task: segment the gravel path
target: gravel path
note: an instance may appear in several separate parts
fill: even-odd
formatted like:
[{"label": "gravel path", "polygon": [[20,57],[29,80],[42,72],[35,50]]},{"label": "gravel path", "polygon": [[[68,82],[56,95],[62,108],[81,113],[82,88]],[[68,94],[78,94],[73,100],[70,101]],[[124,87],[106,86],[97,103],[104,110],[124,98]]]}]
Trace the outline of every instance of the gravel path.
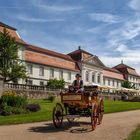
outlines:
[{"label": "gravel path", "polygon": [[103,123],[100,125],[96,127],[98,128],[94,131],[91,131],[91,127],[89,123],[90,122],[90,118],[82,118],[74,123],[72,124],[67,123],[69,122],[64,122],[62,128],[60,129],[55,129],[52,124],[52,122],[46,122],[36,123],[24,124],[14,125],[4,126],[0,126],[0,140],[94,140],[92,139],[99,140],[124,140],[128,135],[130,133],[136,128],[137,124],[140,124],[140,110],[135,110],[137,111],[132,111],[117,113],[108,114],[104,115]]}]

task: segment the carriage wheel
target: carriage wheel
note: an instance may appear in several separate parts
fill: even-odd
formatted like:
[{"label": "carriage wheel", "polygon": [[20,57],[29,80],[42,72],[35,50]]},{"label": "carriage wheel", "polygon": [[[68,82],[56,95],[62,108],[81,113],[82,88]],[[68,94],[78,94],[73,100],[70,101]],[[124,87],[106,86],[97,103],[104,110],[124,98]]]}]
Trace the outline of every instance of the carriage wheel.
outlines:
[{"label": "carriage wheel", "polygon": [[67,118],[67,119],[69,123],[73,123],[75,119],[76,118]]},{"label": "carriage wheel", "polygon": [[[73,123],[75,119],[74,117],[67,117],[67,119],[69,123]],[[68,108],[69,109],[70,108],[66,107],[65,108],[66,112],[66,116],[70,115],[69,114]]]},{"label": "carriage wheel", "polygon": [[101,99],[99,105],[99,106],[98,110],[99,108],[98,113],[98,124],[101,124],[102,122],[104,111],[104,103],[103,99]]},{"label": "carriage wheel", "polygon": [[92,103],[91,117],[91,120],[92,130],[95,130],[97,125],[97,105],[94,103]]},{"label": "carriage wheel", "polygon": [[62,124],[63,120],[63,109],[61,104],[59,103],[57,103],[53,109],[53,123],[56,128],[60,128]]}]

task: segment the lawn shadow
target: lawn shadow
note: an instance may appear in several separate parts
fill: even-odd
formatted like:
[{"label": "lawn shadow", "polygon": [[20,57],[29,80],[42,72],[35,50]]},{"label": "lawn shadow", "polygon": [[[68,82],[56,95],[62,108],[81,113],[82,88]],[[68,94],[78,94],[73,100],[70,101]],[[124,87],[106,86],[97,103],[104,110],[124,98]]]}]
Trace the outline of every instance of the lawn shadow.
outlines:
[{"label": "lawn shadow", "polygon": [[28,129],[30,132],[44,133],[48,133],[63,132],[61,131],[68,133],[87,133],[92,131],[91,124],[90,122],[81,122],[77,121],[79,122],[68,123],[70,122],[63,122],[62,126],[60,127],[62,128],[55,128],[53,124],[54,123],[48,123],[43,126],[40,126],[32,127]]}]

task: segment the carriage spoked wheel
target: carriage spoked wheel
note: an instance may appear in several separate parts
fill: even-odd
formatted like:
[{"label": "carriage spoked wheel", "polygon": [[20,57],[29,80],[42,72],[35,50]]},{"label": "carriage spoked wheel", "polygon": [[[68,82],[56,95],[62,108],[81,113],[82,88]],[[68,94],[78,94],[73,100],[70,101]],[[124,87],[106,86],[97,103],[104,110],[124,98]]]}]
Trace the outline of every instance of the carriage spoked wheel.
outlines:
[{"label": "carriage spoked wheel", "polygon": [[74,122],[75,118],[73,117],[68,117],[67,119],[70,124]]},{"label": "carriage spoked wheel", "polygon": [[96,103],[92,103],[91,117],[91,120],[92,130],[95,130],[97,125],[97,116],[98,118],[97,114],[98,116],[97,111],[97,107]]},{"label": "carriage spoked wheel", "polygon": [[103,117],[104,113],[104,100],[102,99],[101,98],[99,103],[98,110],[98,124],[100,125],[102,122]]},{"label": "carriage spoked wheel", "polygon": [[67,119],[70,124],[74,122],[75,118],[72,114],[71,116],[69,110],[71,108],[69,107],[65,107]]},{"label": "carriage spoked wheel", "polygon": [[59,103],[58,103],[54,106],[53,111],[53,123],[56,128],[60,128],[62,124],[63,120],[63,109],[61,104]]}]

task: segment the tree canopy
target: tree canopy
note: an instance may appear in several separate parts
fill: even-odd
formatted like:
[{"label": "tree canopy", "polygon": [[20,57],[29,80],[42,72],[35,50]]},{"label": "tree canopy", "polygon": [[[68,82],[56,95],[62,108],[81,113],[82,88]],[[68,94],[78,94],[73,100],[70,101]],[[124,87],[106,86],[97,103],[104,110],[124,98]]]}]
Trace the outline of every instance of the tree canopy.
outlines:
[{"label": "tree canopy", "polygon": [[63,89],[65,85],[65,81],[62,79],[63,80],[51,79],[47,82],[47,86],[48,88],[57,89],[58,88],[59,89]]},{"label": "tree canopy", "polygon": [[10,35],[6,28],[5,27],[1,33],[0,31],[0,74],[3,78],[5,83],[6,82],[10,82],[8,81],[16,82],[19,80],[17,79],[23,78],[23,79],[27,77],[26,72],[26,68],[23,63],[22,60],[19,60],[18,53],[19,46],[16,41],[15,38]]},{"label": "tree canopy", "polygon": [[127,88],[131,88],[135,89],[135,84],[133,84],[130,82],[126,80],[126,82],[125,80],[122,84],[122,87]]}]

